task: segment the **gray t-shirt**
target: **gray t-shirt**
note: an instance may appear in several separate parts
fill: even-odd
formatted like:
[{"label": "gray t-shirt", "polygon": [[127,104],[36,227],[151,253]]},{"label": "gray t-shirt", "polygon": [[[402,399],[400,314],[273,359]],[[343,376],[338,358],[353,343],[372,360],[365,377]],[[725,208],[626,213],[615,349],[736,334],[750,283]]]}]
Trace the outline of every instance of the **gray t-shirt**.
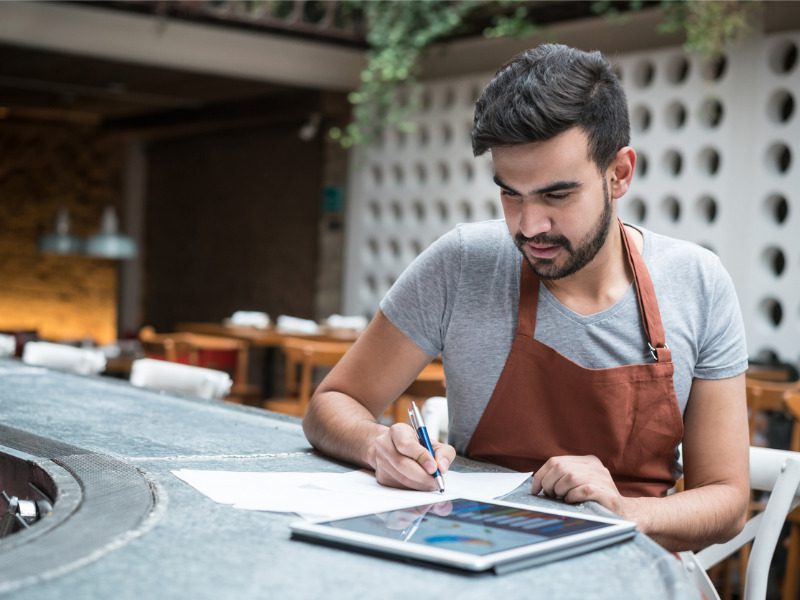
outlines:
[{"label": "gray t-shirt", "polygon": [[[403,273],[379,305],[388,319],[430,356],[442,355],[446,376],[449,417],[449,441],[463,454],[487,405],[508,356],[517,324],[521,255],[516,248],[503,219],[457,226],[426,249]],[[674,360],[674,386],[682,413],[685,408],[693,379],[718,379],[736,376],[747,369],[747,353],[742,318],[732,281],[716,255],[700,246],[641,229],[645,241],[642,254],[653,281],[666,336]],[[561,304],[542,284],[534,337],[585,368],[603,368],[651,362],[633,286],[611,308],[584,317]]]}]

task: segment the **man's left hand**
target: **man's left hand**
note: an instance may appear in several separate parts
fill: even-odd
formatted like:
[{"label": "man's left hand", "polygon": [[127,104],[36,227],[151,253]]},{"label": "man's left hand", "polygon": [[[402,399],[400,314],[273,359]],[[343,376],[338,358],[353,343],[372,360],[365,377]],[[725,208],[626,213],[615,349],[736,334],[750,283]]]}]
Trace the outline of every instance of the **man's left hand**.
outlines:
[{"label": "man's left hand", "polygon": [[562,499],[570,504],[591,500],[618,514],[622,514],[624,500],[615,485],[609,471],[595,455],[585,456],[566,456],[552,457],[534,474],[531,492],[535,496],[542,490],[547,497]]}]

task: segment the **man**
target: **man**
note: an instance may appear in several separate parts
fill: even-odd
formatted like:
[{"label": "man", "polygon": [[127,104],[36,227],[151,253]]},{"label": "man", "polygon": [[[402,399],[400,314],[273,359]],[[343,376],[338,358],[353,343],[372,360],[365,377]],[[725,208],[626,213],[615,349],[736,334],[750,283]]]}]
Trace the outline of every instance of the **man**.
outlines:
[{"label": "man", "polygon": [[[557,45],[544,45],[519,55],[497,73],[475,105],[473,153],[491,152],[505,220],[463,225],[439,239],[412,264],[387,294],[369,328],[319,387],[303,425],[309,441],[325,453],[372,468],[381,484],[431,490],[436,467],[446,472],[457,452],[515,469],[535,471],[531,490],[572,503],[593,500],[639,524],[639,528],[671,550],[693,549],[728,539],[742,528],[748,497],[748,435],[743,373],[747,365],[742,322],[731,280],[714,254],[696,246],[625,225],[617,220],[617,205],[632,181],[636,156],[629,144],[629,116],[623,90],[604,57]],[[448,383],[451,445],[436,445],[434,461],[407,424],[379,425],[376,418],[414,379],[427,362],[441,352]],[[682,440],[685,492],[666,496],[676,477],[676,448]]]}]

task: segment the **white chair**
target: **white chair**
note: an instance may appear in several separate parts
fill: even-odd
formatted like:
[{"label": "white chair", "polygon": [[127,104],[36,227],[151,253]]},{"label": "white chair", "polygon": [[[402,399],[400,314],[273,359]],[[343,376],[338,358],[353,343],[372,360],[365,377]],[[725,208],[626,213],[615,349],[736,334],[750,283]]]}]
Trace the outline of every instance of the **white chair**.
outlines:
[{"label": "white chair", "polygon": [[133,386],[183,393],[207,399],[222,399],[230,392],[232,384],[230,376],[223,371],[153,359],[144,358],[133,361],[130,382]]},{"label": "white chair", "polygon": [[16,340],[14,336],[4,334],[0,334],[0,358],[3,358],[12,356],[15,354],[16,346]]},{"label": "white chair", "polygon": [[106,366],[106,358],[102,351],[94,349],[86,349],[60,344],[45,342],[28,342],[24,348],[22,359],[27,364],[57,369],[84,375],[93,375],[102,372]]},{"label": "white chair", "polygon": [[442,396],[433,396],[425,399],[422,409],[422,414],[429,436],[433,439],[446,444],[448,440],[448,430],[449,426],[447,398]]},{"label": "white chair", "polygon": [[688,552],[680,553],[685,566],[694,577],[698,586],[707,598],[720,598],[705,571],[724,560],[753,539],[753,544],[746,570],[744,600],[763,600],[766,596],[770,563],[787,515],[792,509],[800,504],[800,452],[750,447],[750,485],[753,490],[771,492],[765,510],[751,518],[737,536],[723,544],[715,544],[696,553]]}]

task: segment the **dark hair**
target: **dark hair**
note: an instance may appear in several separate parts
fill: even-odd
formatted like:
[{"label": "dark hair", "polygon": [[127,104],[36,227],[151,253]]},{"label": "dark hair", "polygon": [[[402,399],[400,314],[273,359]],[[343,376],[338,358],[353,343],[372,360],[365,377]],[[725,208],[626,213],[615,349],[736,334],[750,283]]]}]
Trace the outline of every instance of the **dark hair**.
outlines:
[{"label": "dark hair", "polygon": [[477,156],[496,146],[504,146],[548,140],[577,125],[588,135],[589,157],[602,171],[608,167],[619,149],[629,144],[630,132],[629,117],[625,95],[618,78],[607,60],[598,52],[586,52],[558,44],[545,44],[519,54],[497,72],[476,102],[472,135],[473,154]]}]

